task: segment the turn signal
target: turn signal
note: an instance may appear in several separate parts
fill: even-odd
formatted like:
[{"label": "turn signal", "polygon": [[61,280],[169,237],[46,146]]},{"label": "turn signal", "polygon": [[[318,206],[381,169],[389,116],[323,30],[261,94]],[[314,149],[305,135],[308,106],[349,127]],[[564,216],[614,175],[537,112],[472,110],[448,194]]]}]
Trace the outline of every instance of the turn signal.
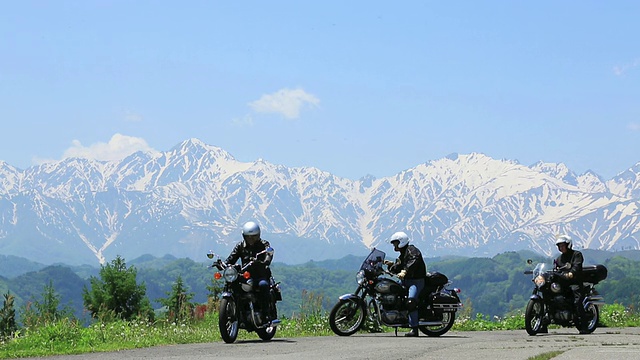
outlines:
[{"label": "turn signal", "polygon": [[221,279],[222,278],[222,274],[220,272],[216,272],[214,275],[214,279],[217,280]]},{"label": "turn signal", "polygon": [[249,279],[251,276],[249,272],[247,271],[243,273],[243,277],[246,279]]}]

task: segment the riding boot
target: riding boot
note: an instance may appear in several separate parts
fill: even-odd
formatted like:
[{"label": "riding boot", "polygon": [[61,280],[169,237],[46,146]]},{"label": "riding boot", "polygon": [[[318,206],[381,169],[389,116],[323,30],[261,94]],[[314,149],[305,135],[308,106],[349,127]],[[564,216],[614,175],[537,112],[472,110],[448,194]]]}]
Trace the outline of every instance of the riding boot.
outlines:
[{"label": "riding boot", "polygon": [[419,335],[418,329],[414,327],[412,330],[404,335],[406,337],[418,337]]}]

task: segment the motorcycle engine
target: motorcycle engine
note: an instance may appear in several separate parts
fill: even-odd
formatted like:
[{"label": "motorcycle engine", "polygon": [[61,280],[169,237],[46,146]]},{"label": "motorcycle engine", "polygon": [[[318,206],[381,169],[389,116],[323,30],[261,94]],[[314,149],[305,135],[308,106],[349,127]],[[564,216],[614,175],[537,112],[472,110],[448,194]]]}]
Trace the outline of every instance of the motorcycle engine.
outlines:
[{"label": "motorcycle engine", "polygon": [[378,299],[382,305],[384,309],[390,310],[393,309],[398,309],[399,297],[395,295],[389,294],[386,295],[378,294]]},{"label": "motorcycle engine", "polygon": [[384,311],[380,314],[382,315],[382,319],[385,323],[390,324],[399,324],[407,322],[407,318],[402,312],[398,311]]},{"label": "motorcycle engine", "polygon": [[561,310],[563,311],[559,311],[555,312],[554,316],[555,318],[564,322],[568,322],[572,317],[571,312],[567,310]]}]

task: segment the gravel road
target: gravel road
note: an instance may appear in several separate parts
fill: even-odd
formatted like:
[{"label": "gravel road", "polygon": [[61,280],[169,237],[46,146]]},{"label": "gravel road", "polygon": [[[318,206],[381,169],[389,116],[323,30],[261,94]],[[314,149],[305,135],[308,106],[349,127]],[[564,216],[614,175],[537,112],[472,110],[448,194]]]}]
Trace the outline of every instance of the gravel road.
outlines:
[{"label": "gravel road", "polygon": [[553,359],[559,360],[576,359],[587,360],[640,359],[640,328],[599,328],[591,335],[581,335],[574,329],[551,329],[549,334],[530,336],[524,331],[450,332],[439,338],[431,338],[424,336],[413,338],[395,337],[394,333],[359,334],[349,337],[328,336],[324,337],[290,338],[276,338],[269,342],[263,342],[259,340],[247,340],[229,344],[221,342],[198,344],[166,346],[106,353],[97,353],[69,356],[60,356],[48,357],[49,360],[89,360],[176,359],[188,360],[205,359],[274,359],[282,360],[343,359],[472,359],[477,360],[488,359],[528,359],[533,356],[553,351],[563,351]]}]

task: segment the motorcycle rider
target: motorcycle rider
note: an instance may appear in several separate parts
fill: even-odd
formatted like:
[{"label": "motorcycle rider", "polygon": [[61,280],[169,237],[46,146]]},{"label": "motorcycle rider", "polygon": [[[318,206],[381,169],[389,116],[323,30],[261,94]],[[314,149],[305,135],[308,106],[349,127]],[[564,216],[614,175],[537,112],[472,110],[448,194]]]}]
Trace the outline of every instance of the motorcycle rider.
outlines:
[{"label": "motorcycle rider", "polygon": [[405,334],[405,336],[414,337],[419,336],[418,328],[419,322],[418,310],[417,309],[419,296],[424,287],[426,274],[426,266],[420,250],[413,245],[409,244],[410,240],[408,236],[405,232],[395,232],[388,241],[394,246],[394,250],[400,253],[395,262],[385,260],[385,263],[388,267],[389,271],[397,275],[398,278],[402,280],[403,284],[408,290],[407,308],[409,311],[409,324],[411,331]]},{"label": "motorcycle rider", "polygon": [[556,269],[561,272],[561,276],[567,281],[573,293],[574,303],[578,316],[578,321],[581,322],[584,318],[585,314],[585,310],[582,304],[582,270],[584,259],[582,253],[579,251],[572,249],[572,238],[568,235],[562,235],[556,236],[556,246],[561,253],[554,261]]},{"label": "motorcycle rider", "polygon": [[[267,253],[256,255],[270,247],[270,243],[266,240],[262,239],[260,235],[261,231],[259,226],[256,222],[250,221],[243,224],[242,231],[243,240],[235,246],[225,262],[228,264],[235,264],[239,258],[243,266],[255,259],[255,263],[248,269],[251,274],[253,279],[258,282],[258,286],[259,290],[257,294],[259,302],[262,308],[263,314],[269,317],[269,306],[271,301],[270,294],[270,280],[272,276],[270,266],[272,259],[272,255]],[[278,315],[273,314],[274,318]]]}]

